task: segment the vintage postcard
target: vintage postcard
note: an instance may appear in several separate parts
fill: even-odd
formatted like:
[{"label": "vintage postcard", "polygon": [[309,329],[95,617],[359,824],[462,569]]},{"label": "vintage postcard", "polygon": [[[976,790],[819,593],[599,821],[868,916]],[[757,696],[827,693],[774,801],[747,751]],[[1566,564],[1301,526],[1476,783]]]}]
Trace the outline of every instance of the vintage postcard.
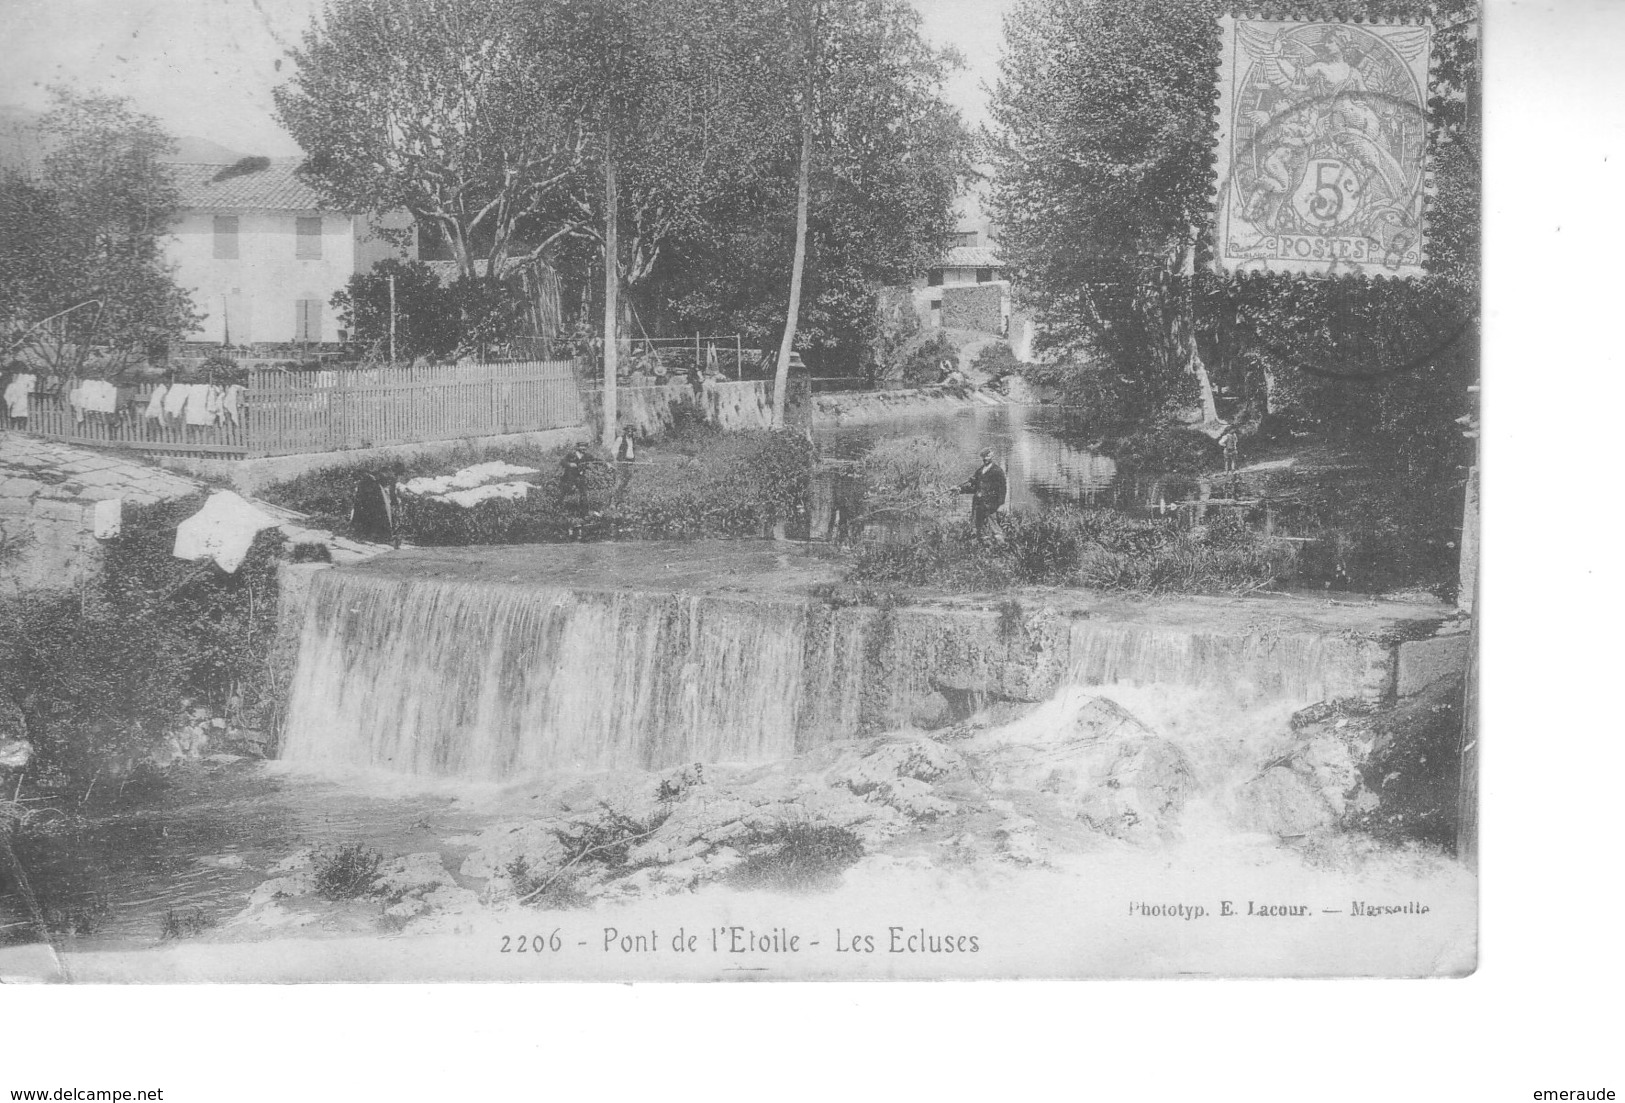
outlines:
[{"label": "vintage postcard", "polygon": [[152,0],[86,0],[0,11],[17,58],[0,83],[0,980],[49,982],[632,981],[1465,976],[1478,964],[1477,778],[1480,17],[1474,0],[1308,3],[1262,16],[1194,0],[283,0],[193,6]]}]

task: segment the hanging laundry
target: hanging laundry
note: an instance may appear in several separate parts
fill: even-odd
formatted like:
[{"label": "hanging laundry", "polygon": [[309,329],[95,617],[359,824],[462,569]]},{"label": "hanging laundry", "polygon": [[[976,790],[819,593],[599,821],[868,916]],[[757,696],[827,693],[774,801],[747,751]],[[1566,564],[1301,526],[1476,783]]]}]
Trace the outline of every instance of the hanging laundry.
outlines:
[{"label": "hanging laundry", "polygon": [[165,383],[159,383],[152,393],[143,415],[145,418],[159,420],[161,424],[164,419],[164,404],[169,388]]},{"label": "hanging laundry", "polygon": [[81,396],[84,408],[88,412],[111,414],[117,411],[117,388],[113,383],[103,380],[87,380],[81,386]]},{"label": "hanging laundry", "polygon": [[84,419],[85,407],[84,382],[75,382],[67,392],[67,404],[73,410],[75,423],[82,423]]},{"label": "hanging laundry", "polygon": [[225,414],[233,424],[240,424],[246,388],[240,384],[232,384],[225,388],[225,402],[224,406]]},{"label": "hanging laundry", "polygon": [[19,373],[13,377],[4,392],[4,400],[10,417],[15,419],[28,418],[28,398],[34,388],[36,376],[31,373]]},{"label": "hanging laundry", "polygon": [[163,411],[168,419],[181,419],[190,391],[190,384],[176,383],[169,388],[164,400]]},{"label": "hanging laundry", "polygon": [[209,386],[204,384],[194,384],[189,386],[189,392],[185,401],[185,420],[188,425],[199,426],[214,425],[215,415],[209,408]]},{"label": "hanging laundry", "polygon": [[245,557],[257,534],[264,529],[277,526],[278,522],[232,491],[217,491],[210,496],[200,511],[179,524],[173,551],[175,557],[191,561],[213,559],[219,567],[229,573],[235,573]]}]

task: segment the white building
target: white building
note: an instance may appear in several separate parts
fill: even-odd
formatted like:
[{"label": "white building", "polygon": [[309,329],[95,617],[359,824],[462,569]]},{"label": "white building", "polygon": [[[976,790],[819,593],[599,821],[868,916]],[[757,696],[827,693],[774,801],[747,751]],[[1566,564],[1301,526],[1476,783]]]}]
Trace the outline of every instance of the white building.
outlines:
[{"label": "white building", "polygon": [[962,224],[950,248],[913,284],[912,293],[916,314],[927,329],[946,329],[967,333],[983,333],[1008,340],[1018,360],[1032,359],[1033,325],[1024,312],[1016,308],[1006,271],[1007,266],[985,230]]},{"label": "white building", "polygon": [[[336,342],[348,337],[338,326],[329,301],[355,273],[368,271],[379,259],[413,255],[414,249],[400,250],[374,234],[372,219],[326,208],[317,192],[296,176],[297,162],[247,158],[233,165],[181,163],[171,165],[181,194],[181,215],[174,228],[169,250],[179,284],[191,292],[195,306],[206,317],[192,339],[233,343]],[[409,225],[404,216],[390,225]]]}]

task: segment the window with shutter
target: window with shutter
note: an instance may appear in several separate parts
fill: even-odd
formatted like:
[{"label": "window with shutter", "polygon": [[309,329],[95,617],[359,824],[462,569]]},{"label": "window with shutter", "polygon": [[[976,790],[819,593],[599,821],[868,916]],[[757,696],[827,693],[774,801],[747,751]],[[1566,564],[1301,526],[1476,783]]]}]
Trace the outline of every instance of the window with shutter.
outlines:
[{"label": "window with shutter", "polygon": [[239,255],[238,241],[239,221],[238,216],[215,216],[213,220],[213,255],[215,259],[238,259]]},{"label": "window with shutter", "polygon": [[318,217],[297,217],[296,222],[296,259],[309,260],[320,259],[322,254],[322,218]]}]

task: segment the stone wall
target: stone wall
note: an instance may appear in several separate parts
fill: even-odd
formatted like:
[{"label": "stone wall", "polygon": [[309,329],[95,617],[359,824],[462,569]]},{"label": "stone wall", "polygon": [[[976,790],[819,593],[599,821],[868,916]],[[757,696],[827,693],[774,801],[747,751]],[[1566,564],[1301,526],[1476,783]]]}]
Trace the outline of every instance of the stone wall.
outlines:
[{"label": "stone wall", "polygon": [[198,476],[227,480],[240,495],[255,495],[269,485],[289,480],[311,471],[340,466],[375,464],[381,466],[391,461],[453,454],[461,449],[509,446],[532,446],[546,449],[567,447],[583,434],[581,426],[530,432],[322,452],[241,460],[164,457],[158,460],[164,467]]},{"label": "stone wall", "polygon": [[941,288],[942,298],[941,324],[943,328],[971,330],[998,335],[1003,332],[1002,305],[1008,286],[1000,282],[972,286],[950,286]]},{"label": "stone wall", "polygon": [[[735,382],[707,382],[698,396],[685,380],[658,386],[618,387],[616,394],[618,420],[631,426],[640,437],[655,438],[665,435],[685,412],[729,432],[763,429],[771,427],[772,383],[766,379]],[[785,421],[793,427],[805,424],[810,411],[806,401],[810,389],[805,379],[791,379]],[[598,441],[602,428],[602,390],[595,388],[582,391],[582,400],[589,436]]]},{"label": "stone wall", "polygon": [[115,455],[105,454],[19,434],[0,435],[0,597],[31,589],[75,590],[102,570],[103,541],[118,536],[124,503],[145,504],[181,497],[201,488],[195,481]]}]

